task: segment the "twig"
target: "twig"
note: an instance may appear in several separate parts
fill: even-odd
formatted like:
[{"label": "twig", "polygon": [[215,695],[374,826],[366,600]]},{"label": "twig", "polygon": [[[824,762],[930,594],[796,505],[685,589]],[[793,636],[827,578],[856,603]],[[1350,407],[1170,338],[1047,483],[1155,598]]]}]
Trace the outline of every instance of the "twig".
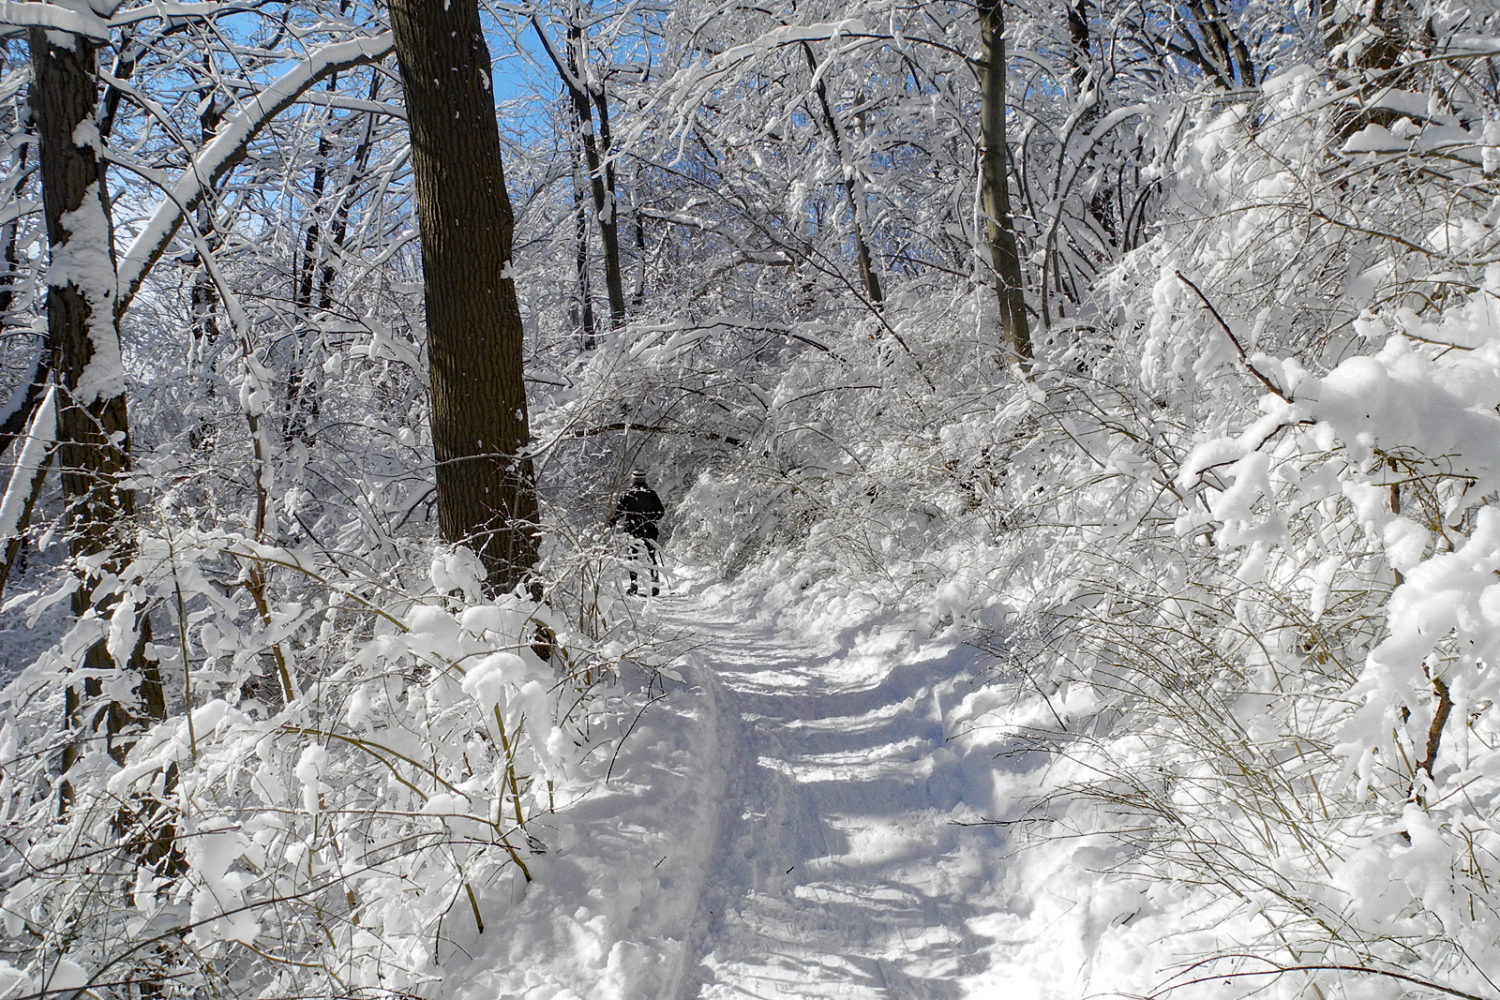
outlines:
[{"label": "twig", "polygon": [[[1314,964],[1294,966],[1276,966],[1262,971],[1241,971],[1204,976],[1166,986],[1148,995],[1144,1000],[1157,1000],[1178,989],[1207,982],[1261,976],[1276,976],[1297,972],[1333,971],[1383,976],[1466,1000],[1496,1000],[1496,998],[1479,995],[1402,973],[1363,966],[1338,964]],[[1196,967],[1209,963],[1205,962]]]},{"label": "twig", "polygon": [[1003,827],[1033,823],[1044,823],[1054,821],[1049,817],[1027,817],[1007,820],[983,818],[977,821],[950,820],[949,825],[964,827],[996,826]]},{"label": "twig", "polygon": [[1222,329],[1236,350],[1240,359],[1251,374],[1276,396],[1289,403],[1294,402],[1291,397],[1273,382],[1250,361],[1241,343],[1229,325],[1200,288],[1179,270],[1174,272],[1177,278],[1194,291],[1205,307]]},{"label": "twig", "polygon": [[1425,757],[1418,763],[1413,779],[1411,796],[1414,801],[1421,802],[1421,773],[1425,773],[1429,781],[1433,781],[1433,775],[1444,729],[1454,706],[1454,702],[1448,686],[1441,677],[1433,676],[1431,681],[1437,700],[1427,737]]},{"label": "twig", "polygon": [[393,624],[403,633],[409,632],[410,628],[399,619],[380,608],[372,602],[349,590],[341,588],[319,573],[290,559],[279,559],[258,553],[238,551],[232,548],[225,548],[220,551],[226,556],[247,561],[269,564],[296,571],[325,586],[336,593],[357,603],[365,610]]},{"label": "twig", "polygon": [[175,544],[169,528],[167,536],[169,563],[174,589],[178,624],[177,628],[184,680],[184,703],[192,761],[195,766],[198,762],[198,747],[196,737],[191,676],[190,652],[187,639],[188,618],[176,561]]},{"label": "twig", "polygon": [[575,428],[568,435],[575,438],[595,436],[613,432],[631,431],[653,433],[674,434],[697,437],[711,441],[722,441],[734,447],[743,447],[744,443],[741,439],[728,435],[723,435],[716,432],[674,428],[661,425],[621,421],[588,428]]}]

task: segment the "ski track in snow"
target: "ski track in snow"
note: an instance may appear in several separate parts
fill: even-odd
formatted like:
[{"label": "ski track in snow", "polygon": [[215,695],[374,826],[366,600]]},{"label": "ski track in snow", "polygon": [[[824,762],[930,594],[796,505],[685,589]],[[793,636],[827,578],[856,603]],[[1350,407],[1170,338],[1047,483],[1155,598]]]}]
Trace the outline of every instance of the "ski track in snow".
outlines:
[{"label": "ski track in snow", "polygon": [[613,761],[597,754],[587,766],[612,777],[576,802],[561,804],[554,828],[538,830],[550,851],[533,862],[537,885],[491,887],[485,909],[504,911],[505,938],[456,939],[434,995],[450,1000],[729,1000],[733,998],[904,998],[920,1000],[1044,995],[1026,945],[1037,929],[1006,903],[1005,828],[977,822],[1003,811],[993,747],[965,753],[943,733],[943,712],[971,690],[961,669],[975,655],[957,642],[915,641],[908,631],[871,625],[812,634],[807,618],[740,606],[721,592],[664,598],[647,606],[642,616],[682,677],[642,719]]},{"label": "ski track in snow", "polygon": [[741,997],[862,998],[900,997],[940,1000],[965,996],[961,981],[982,971],[991,943],[967,926],[991,873],[984,864],[1002,837],[995,826],[958,827],[965,784],[960,758],[946,746],[930,663],[903,661],[904,633],[834,634],[811,640],[764,624],[692,618],[697,608],[680,607],[665,617],[703,643],[695,657],[717,677],[720,694],[720,746],[726,776],[718,841],[710,864],[678,1000],[724,1000]]}]

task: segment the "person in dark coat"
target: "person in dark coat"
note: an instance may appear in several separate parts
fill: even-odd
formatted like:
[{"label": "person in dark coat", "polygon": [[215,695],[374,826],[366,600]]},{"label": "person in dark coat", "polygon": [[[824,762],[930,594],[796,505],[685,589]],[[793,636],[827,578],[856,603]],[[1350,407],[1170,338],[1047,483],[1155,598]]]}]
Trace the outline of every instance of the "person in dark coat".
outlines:
[{"label": "person in dark coat", "polygon": [[[644,471],[636,469],[632,471],[632,483],[619,498],[608,524],[619,528],[637,540],[644,548],[650,568],[652,597],[659,593],[659,577],[657,568],[660,564],[659,543],[659,522],[664,513],[664,506],[658,494],[648,485]],[[638,593],[638,580],[633,558],[629,574],[630,582],[627,594]]]}]

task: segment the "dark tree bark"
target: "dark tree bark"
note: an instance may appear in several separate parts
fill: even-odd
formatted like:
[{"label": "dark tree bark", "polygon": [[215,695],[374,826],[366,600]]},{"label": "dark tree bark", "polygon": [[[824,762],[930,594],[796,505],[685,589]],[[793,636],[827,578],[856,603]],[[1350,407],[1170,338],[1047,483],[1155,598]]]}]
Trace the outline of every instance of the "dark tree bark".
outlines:
[{"label": "dark tree bark", "polygon": [[862,284],[869,302],[878,309],[884,305],[883,292],[864,231],[861,195],[857,190],[856,168],[847,154],[823,77],[817,75],[818,65],[811,46],[803,41],[802,47],[809,70],[816,78],[814,89],[818,102],[822,123],[829,136],[842,178],[840,185],[850,217],[850,222]]},{"label": "dark tree bark", "polygon": [[[341,255],[346,243],[352,206],[364,184],[376,133],[373,116],[367,114],[350,158],[346,138],[338,135],[338,123],[330,118],[319,135],[308,213],[310,220],[305,236],[294,299],[297,328],[293,341],[294,355],[288,378],[286,413],[282,430],[283,440],[289,447],[299,442],[310,447],[315,444],[321,408],[317,350],[323,349],[322,336],[316,336],[315,321],[332,309]],[[323,219],[328,210],[324,202],[335,161],[342,165],[333,180],[335,205],[325,232]],[[366,100],[373,104],[378,99],[381,75],[373,72]],[[331,95],[338,92],[339,74],[332,74],[326,88]],[[337,145],[329,133],[339,137]]]},{"label": "dark tree bark", "polygon": [[[217,342],[221,333],[218,315],[219,291],[201,254],[195,249],[187,260],[194,266],[190,297],[192,352],[198,363],[212,371],[213,359],[209,351]],[[221,97],[206,83],[198,92],[200,107],[199,115],[200,139],[205,144],[212,140],[223,121],[224,106]],[[204,199],[195,210],[194,229],[211,253],[219,244],[213,199]],[[189,433],[189,440],[194,448],[212,451],[217,441],[217,426],[201,413]],[[215,395],[215,382],[209,377],[205,387],[207,396]],[[203,60],[205,70],[212,69],[212,56],[205,52]],[[208,73],[205,78],[213,80],[214,74]]]},{"label": "dark tree bark", "polygon": [[[366,115],[349,174],[342,184],[343,191],[338,200],[331,226],[331,250],[324,255],[324,263],[319,277],[317,307],[322,313],[332,308],[334,283],[338,275],[338,264],[347,242],[350,217],[353,205],[358,199],[366,183],[369,163],[377,137],[374,115]],[[374,105],[379,98],[382,75],[377,72],[372,74],[366,100]]]},{"label": "dark tree bark", "polygon": [[[598,179],[594,192],[604,253],[607,292],[611,313],[611,327],[616,330],[624,326],[627,316],[619,238],[620,206],[612,148],[611,122],[606,92],[601,82],[590,88],[590,98],[598,123],[599,162]],[[574,47],[571,57],[575,68],[580,67],[586,54],[583,44],[582,32],[580,28],[569,34]]]},{"label": "dark tree bark", "polygon": [[1006,102],[1003,0],[978,0],[982,50],[979,65],[981,96],[981,175],[982,197],[991,262],[995,275],[1000,324],[1008,353],[1025,369],[1029,368],[1033,354],[1025,303],[1019,255],[1010,205],[1006,167]]},{"label": "dark tree bark", "polygon": [[[631,299],[632,308],[640,310],[645,304],[648,261],[647,245],[645,229],[645,211],[639,203],[635,201],[633,215],[634,244],[637,262],[635,287]],[[632,172],[632,191],[639,191],[636,174]]]},{"label": "dark tree bark", "polygon": [[1257,72],[1244,41],[1229,22],[1227,9],[1217,0],[1189,0],[1185,8],[1196,29],[1193,41],[1200,58],[1194,60],[1225,89],[1256,86]]},{"label": "dark tree bark", "polygon": [[506,272],[512,254],[513,216],[505,188],[492,90],[490,57],[481,29],[476,0],[390,0],[391,20],[406,97],[422,241],[439,523],[444,539],[473,547],[487,568],[487,586],[499,593],[521,585],[535,563],[538,512],[532,463],[523,453],[530,439],[522,371],[522,326],[514,284]]},{"label": "dark tree bark", "polygon": [[1091,48],[1088,4],[1088,0],[1074,0],[1065,9],[1071,51],[1069,55],[1072,64],[1070,76],[1075,92],[1081,92],[1088,77],[1088,66]]},{"label": "dark tree bark", "polygon": [[[47,380],[47,358],[45,349],[39,349],[23,388],[19,387],[20,397],[13,406],[0,405],[0,456],[4,455],[12,444],[24,431],[41,400]],[[3,258],[0,262],[0,330],[19,324],[12,321],[18,303],[17,290],[22,281],[22,263],[20,249],[23,219],[18,215],[5,224],[0,242],[4,244]],[[31,172],[27,162],[27,148],[23,143],[17,152],[15,182],[9,198],[19,203]],[[18,107],[7,124],[17,135],[26,127],[23,112]]]},{"label": "dark tree bark", "polygon": [[[29,372],[7,397],[5,388],[0,387],[0,457],[4,457],[12,444],[24,434],[44,395],[48,378],[45,344],[38,341]],[[0,331],[13,336],[12,330],[29,321],[16,314],[27,307],[18,291],[25,285],[25,275],[30,272],[29,264],[23,269],[21,246],[23,231],[23,216],[18,212],[0,230],[4,249],[0,264]],[[34,167],[30,162],[28,144],[17,142],[14,157],[14,180],[8,197],[11,203],[21,202],[29,182],[33,181]],[[5,127],[11,134],[19,136],[30,130],[30,115],[23,101],[14,99],[7,102]],[[7,551],[19,551],[22,543],[20,533],[7,544]],[[9,557],[1,565],[6,573],[15,559]],[[0,576],[0,590],[3,590],[3,576]]]},{"label": "dark tree bark", "polygon": [[[38,353],[27,376],[24,389],[18,389],[21,398],[0,416],[0,456],[4,456],[12,445],[24,432],[44,394],[47,382],[47,353],[44,347]],[[9,297],[9,289],[0,290],[0,300]]]},{"label": "dark tree bark", "polygon": [[[532,24],[547,53],[557,70],[573,109],[574,119],[592,194],[595,218],[598,225],[612,329],[618,329],[624,325],[627,316],[620,258],[618,228],[618,204],[613,166],[609,159],[610,147],[609,121],[607,100],[601,89],[590,95],[581,73],[582,62],[585,55],[582,27],[576,10],[570,17],[566,33],[564,55],[558,54],[537,16],[533,15]],[[596,136],[594,125],[594,115],[597,108],[601,128]]]},{"label": "dark tree bark", "polygon": [[1341,143],[1368,125],[1390,125],[1403,114],[1391,108],[1370,106],[1373,98],[1389,89],[1422,89],[1421,76],[1425,71],[1423,56],[1430,53],[1435,41],[1430,20],[1422,18],[1416,5],[1409,0],[1372,0],[1336,19],[1331,10],[1322,13],[1319,21],[1327,48],[1339,51],[1336,69],[1353,87],[1336,121]]},{"label": "dark tree bark", "polygon": [[572,324],[581,331],[582,348],[590,352],[597,347],[597,327],[595,318],[589,264],[587,196],[583,185],[575,178],[573,211],[574,227],[576,297]]},{"label": "dark tree bark", "polygon": [[[91,565],[89,576],[73,597],[74,613],[111,616],[118,598],[96,596],[100,581],[125,569],[134,551],[131,523],[135,495],[121,483],[130,470],[128,424],[115,304],[116,280],[106,179],[95,115],[99,103],[96,44],[86,38],[33,29],[29,35],[33,65],[31,104],[39,136],[44,212],[51,254],[47,293],[47,346],[58,387],[58,454],[72,556]],[[101,694],[100,674],[115,668],[132,673],[133,705],[114,700],[100,706],[88,724],[103,731],[110,754],[121,762],[129,746],[128,732],[141,722],[165,718],[164,698],[157,666],[145,659],[146,620],[140,618],[140,637],[126,663],[115,664],[102,639],[88,650],[82,667],[91,674],[81,690],[70,685],[67,695],[68,726],[81,725],[84,702]],[[64,753],[64,772],[81,750],[75,741]]]},{"label": "dark tree bark", "polygon": [[[282,438],[284,445],[290,448],[299,442],[309,447],[315,445],[316,433],[314,426],[320,413],[320,403],[313,380],[314,309],[315,287],[323,266],[319,258],[325,254],[323,228],[321,218],[333,146],[325,129],[319,133],[313,175],[310,203],[307,210],[309,221],[305,233],[293,299],[296,326],[292,339],[293,356],[287,379],[286,413],[283,421]],[[328,89],[330,93],[336,92],[339,77],[335,73],[329,80]]]},{"label": "dark tree bark", "polygon": [[[1074,0],[1066,9],[1070,49],[1069,57],[1071,64],[1069,77],[1074,93],[1081,96],[1091,82],[1093,53],[1090,0]],[[1105,243],[1116,251],[1120,248],[1122,226],[1116,214],[1117,196],[1116,188],[1109,177],[1108,171],[1104,171],[1100,182],[1096,184],[1088,203],[1088,214],[1096,223]],[[1089,103],[1087,124],[1090,129],[1097,126],[1104,116],[1104,102],[1098,98]],[[1100,91],[1107,86],[1107,81],[1094,78],[1091,84]],[[1042,309],[1044,323],[1048,321],[1045,303]]]}]

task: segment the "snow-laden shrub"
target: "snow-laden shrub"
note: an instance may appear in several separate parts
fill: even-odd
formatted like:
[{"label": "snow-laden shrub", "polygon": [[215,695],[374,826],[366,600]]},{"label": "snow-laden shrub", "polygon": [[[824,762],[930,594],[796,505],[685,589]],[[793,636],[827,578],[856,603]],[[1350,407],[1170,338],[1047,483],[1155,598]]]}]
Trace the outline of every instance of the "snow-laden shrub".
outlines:
[{"label": "snow-laden shrub", "polygon": [[[359,575],[310,548],[271,547],[231,533],[178,527],[169,535],[142,534],[138,557],[121,578],[102,585],[117,591],[113,621],[87,615],[7,688],[0,704],[1,913],[7,994],[130,982],[171,995],[376,995],[418,992],[434,964],[483,929],[504,927],[503,885],[528,880],[527,858],[545,845],[530,832],[568,784],[588,720],[587,686],[609,668],[585,656],[590,646],[543,605],[516,597],[483,599],[478,561],[463,549],[434,555],[427,585],[413,594]],[[77,666],[83,650],[101,640],[120,661],[135,644],[136,609],[149,609],[157,640],[147,646],[167,683],[168,717],[105,745],[98,712],[109,702],[133,703],[120,671],[104,671],[68,731],[63,691],[84,681]],[[72,587],[15,597],[7,613],[35,616]],[[70,741],[78,757],[64,775],[56,765]],[[250,568],[263,570],[257,594]]]},{"label": "snow-laden shrub", "polygon": [[[1441,974],[1478,985],[1492,958],[1499,914],[1494,893],[1500,837],[1490,805],[1500,794],[1493,748],[1500,737],[1493,676],[1500,626],[1496,605],[1500,512],[1495,510],[1500,460],[1495,444],[1500,425],[1500,317],[1494,310],[1495,276],[1486,274],[1468,300],[1424,317],[1399,313],[1360,321],[1360,332],[1383,345],[1373,354],[1345,360],[1320,377],[1289,361],[1276,367],[1286,399],[1268,398],[1262,423],[1231,439],[1199,448],[1182,472],[1187,483],[1216,465],[1218,488],[1206,491],[1218,548],[1240,577],[1275,585],[1299,539],[1283,526],[1289,510],[1318,504],[1337,512],[1337,521],[1298,546],[1304,553],[1341,531],[1382,564],[1390,595],[1380,608],[1378,640],[1351,663],[1346,682],[1327,693],[1342,707],[1321,729],[1339,766],[1325,780],[1359,803],[1367,825],[1342,839],[1331,865],[1328,892],[1348,923],[1373,940],[1403,943],[1375,954],[1399,965],[1410,948]],[[1346,565],[1310,568],[1321,593],[1349,578]]]},{"label": "snow-laden shrub", "polygon": [[1462,80],[1463,53],[1427,76],[1456,75],[1429,93],[1365,92],[1293,67],[1268,80],[1259,102],[1203,112],[1185,134],[1158,237],[1117,268],[1098,305],[1122,321],[1070,365],[1038,375],[1052,421],[1039,484],[1068,483],[1036,526],[1050,541],[1044,563],[1002,545],[1002,560],[1021,571],[1005,584],[1024,629],[1007,634],[1005,678],[1027,683],[1043,708],[1029,715],[1053,756],[1052,794],[1037,807],[1071,838],[1091,832],[1095,846],[1081,849],[1103,882],[1144,881],[1173,887],[1183,900],[1122,911],[1100,946],[1127,949],[1197,926],[1182,983],[1271,989],[1279,995],[1387,995],[1401,983],[1483,995],[1496,953],[1493,701],[1495,538],[1496,353],[1493,184],[1485,169],[1494,102]]}]

